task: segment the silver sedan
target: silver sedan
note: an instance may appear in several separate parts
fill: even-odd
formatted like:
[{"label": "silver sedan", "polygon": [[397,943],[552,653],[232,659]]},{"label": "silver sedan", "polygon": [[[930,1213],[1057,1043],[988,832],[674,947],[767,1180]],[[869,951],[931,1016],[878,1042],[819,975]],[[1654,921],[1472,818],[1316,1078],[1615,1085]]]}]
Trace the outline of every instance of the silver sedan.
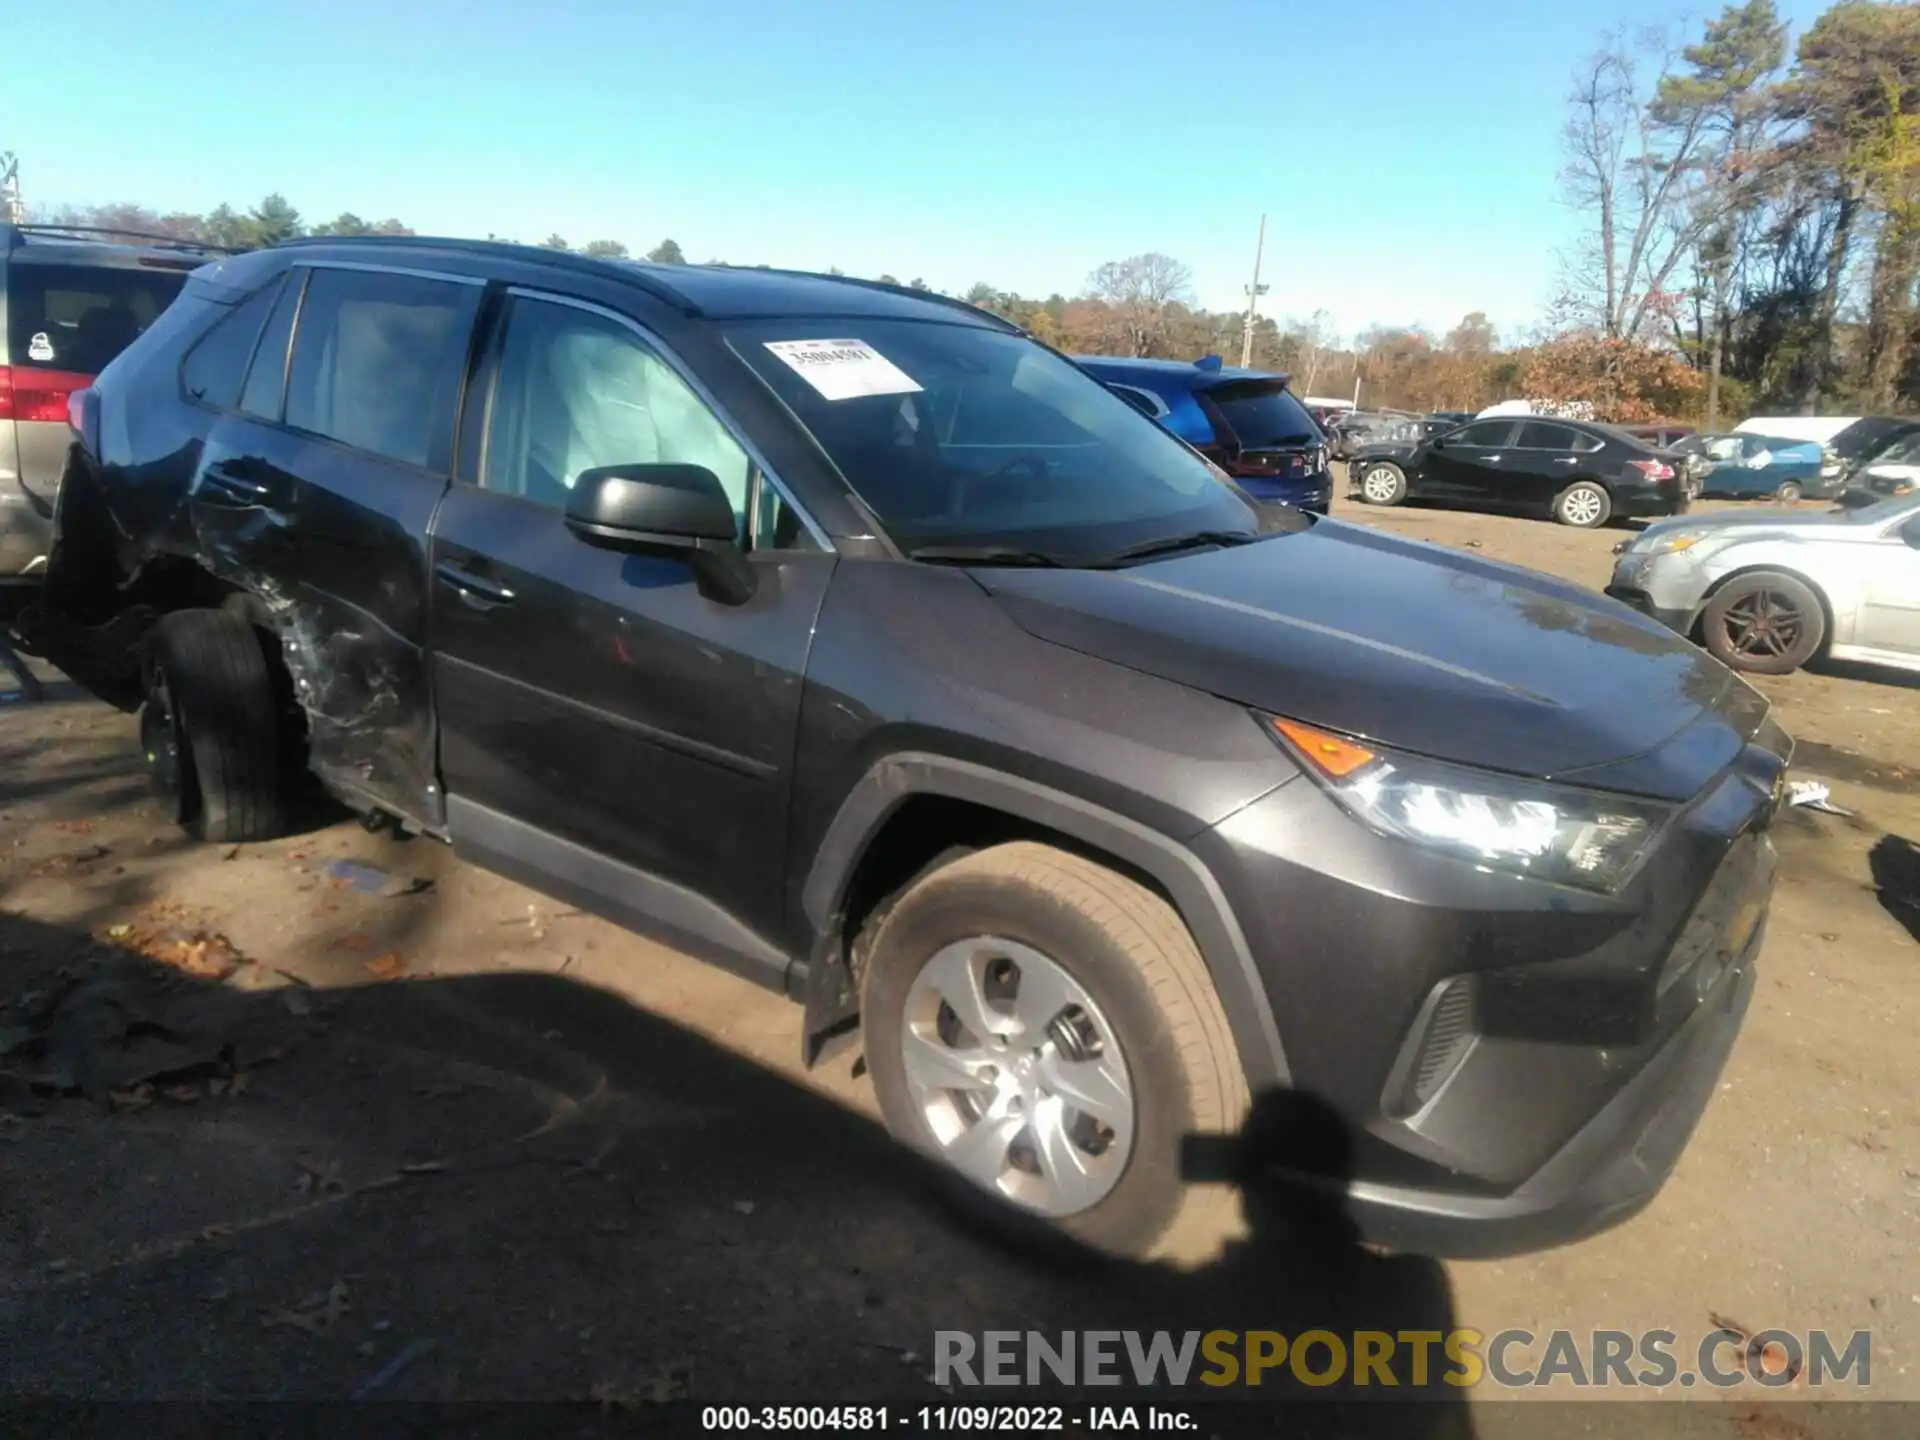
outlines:
[{"label": "silver sedan", "polygon": [[1766,674],[1787,674],[1819,655],[1920,672],[1920,492],[1847,511],[1742,510],[1659,521],[1616,549],[1617,562],[1606,592],[1706,646],[1716,657],[1737,670]]}]

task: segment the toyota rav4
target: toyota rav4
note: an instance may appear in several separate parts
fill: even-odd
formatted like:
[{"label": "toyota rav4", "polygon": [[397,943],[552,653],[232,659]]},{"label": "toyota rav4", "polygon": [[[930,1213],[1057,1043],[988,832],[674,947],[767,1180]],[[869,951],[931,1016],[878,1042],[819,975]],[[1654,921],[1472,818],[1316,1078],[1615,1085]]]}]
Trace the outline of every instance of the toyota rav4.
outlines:
[{"label": "toyota rav4", "polygon": [[1751,993],[1774,867],[1768,833],[1790,747],[1754,690],[1680,637],[1612,600],[1538,574],[1257,501],[1083,370],[1009,325],[937,295],[765,269],[642,266],[500,245],[415,239],[301,241],[203,267],[142,338],[76,397],[46,594],[23,637],[139,719],[151,776],[182,826],[223,844],[276,834],[303,773],[369,819],[444,840],[474,861],[754,977],[801,1002],[807,1055],[858,1039],[888,1127],[974,1185],[1109,1252],[1146,1254],[1217,1187],[1184,1183],[1183,1141],[1236,1129],[1262,1091],[1307,1091],[1351,1127],[1344,1174],[1283,1151],[1267,1158],[1301,1185],[1336,1187],[1366,1235],[1430,1253],[1495,1253],[1561,1241],[1620,1219],[1652,1197],[1706,1105]]}]

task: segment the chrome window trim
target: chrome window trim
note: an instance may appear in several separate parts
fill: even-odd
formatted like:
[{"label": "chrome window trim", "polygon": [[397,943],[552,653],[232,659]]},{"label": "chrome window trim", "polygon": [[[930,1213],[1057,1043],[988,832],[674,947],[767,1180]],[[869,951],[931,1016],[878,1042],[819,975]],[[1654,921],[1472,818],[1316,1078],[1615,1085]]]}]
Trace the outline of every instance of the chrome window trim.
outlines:
[{"label": "chrome window trim", "polygon": [[289,268],[303,268],[309,270],[339,270],[390,274],[414,278],[440,281],[484,288],[490,282],[483,277],[419,268],[376,263],[336,260],[323,258],[309,259],[303,257],[295,259]]},{"label": "chrome window trim", "polygon": [[1118,382],[1109,382],[1110,388],[1124,391],[1141,397],[1148,401],[1154,409],[1151,418],[1157,421],[1167,418],[1171,413],[1169,405],[1161,396],[1145,388]]},{"label": "chrome window trim", "polygon": [[[612,308],[561,293],[522,285],[507,285],[507,296],[563,306],[611,320],[629,330],[681,379],[715,417],[730,437],[744,450],[759,474],[761,487],[770,485],[799,518],[806,530],[825,553],[836,553],[832,540],[780,478],[757,447],[703,383],[685,365],[661,337],[635,318]],[[749,546],[758,533],[759,486],[749,497],[749,511],[746,521]],[[763,553],[782,553],[774,549]]]}]

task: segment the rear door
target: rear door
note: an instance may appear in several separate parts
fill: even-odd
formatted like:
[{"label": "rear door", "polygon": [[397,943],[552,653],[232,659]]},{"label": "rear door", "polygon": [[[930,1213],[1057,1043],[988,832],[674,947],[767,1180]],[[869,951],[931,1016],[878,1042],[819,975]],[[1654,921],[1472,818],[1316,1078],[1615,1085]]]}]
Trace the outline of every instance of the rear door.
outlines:
[{"label": "rear door", "polygon": [[454,430],[483,283],[469,277],[379,268],[300,264],[291,268],[257,345],[238,406],[213,427],[189,501],[202,548],[228,576],[263,600],[279,632],[307,727],[311,767],[344,797],[434,825],[441,821],[434,766],[433,715],[425,658],[427,602],[426,541],[430,520],[449,482]]},{"label": "rear door", "polygon": [[1504,502],[1517,508],[1545,510],[1570,483],[1582,476],[1603,446],[1602,442],[1571,427],[1546,421],[1526,420],[1519,426],[1502,467],[1505,477]]},{"label": "rear door", "polygon": [[[781,879],[790,770],[810,638],[836,558],[771,479],[747,442],[661,341],[631,317],[569,297],[516,289],[497,323],[462,437],[463,468],[434,525],[433,661],[450,828],[455,845],[625,919],[620,903],[636,905],[639,919],[722,961],[757,951],[751,936],[778,933],[787,901]],[[754,596],[735,606],[704,597],[684,559],[595,547],[568,530],[562,512],[578,474],[597,465],[687,462],[710,468],[729,493],[758,584]]]},{"label": "rear door", "polygon": [[1438,498],[1497,505],[1504,504],[1509,482],[1503,468],[1507,462],[1506,448],[1516,427],[1516,421],[1505,418],[1474,422],[1437,438],[1429,444],[1417,492]]}]

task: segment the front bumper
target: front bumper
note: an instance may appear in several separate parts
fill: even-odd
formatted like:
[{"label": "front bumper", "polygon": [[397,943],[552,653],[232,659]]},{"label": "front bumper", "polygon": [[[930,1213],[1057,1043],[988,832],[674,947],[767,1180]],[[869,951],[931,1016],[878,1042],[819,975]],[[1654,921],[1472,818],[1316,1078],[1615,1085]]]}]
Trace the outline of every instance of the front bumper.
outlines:
[{"label": "front bumper", "polygon": [[[1272,1001],[1293,1089],[1325,1102],[1343,1121],[1349,1150],[1338,1166],[1292,1177],[1340,1193],[1363,1236],[1393,1248],[1454,1257],[1512,1254],[1566,1242],[1621,1221],[1651,1200],[1677,1161],[1711,1094],[1747,1005],[1776,864],[1767,831],[1785,758],[1707,717],[1671,744],[1726,758],[1714,779],[1673,818],[1633,881],[1610,897],[1477,870],[1365,829],[1308,778],[1287,784],[1202,837],[1202,853],[1243,925],[1256,968]],[[1267,1163],[1293,1173],[1286,1155]]]}]

